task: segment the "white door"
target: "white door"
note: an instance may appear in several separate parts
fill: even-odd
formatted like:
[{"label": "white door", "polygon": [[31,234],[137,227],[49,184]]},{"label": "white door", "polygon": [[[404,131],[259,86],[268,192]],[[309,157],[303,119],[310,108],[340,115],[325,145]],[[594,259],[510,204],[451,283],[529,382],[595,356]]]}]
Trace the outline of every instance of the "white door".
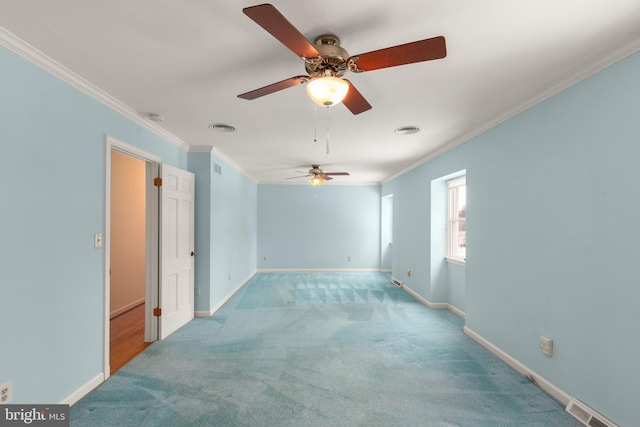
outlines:
[{"label": "white door", "polygon": [[159,306],[161,310],[159,321],[159,338],[163,339],[176,330],[194,318],[194,174],[171,166],[161,164],[162,183],[160,187],[161,199],[160,219],[161,225],[160,247],[161,255],[159,294]]}]

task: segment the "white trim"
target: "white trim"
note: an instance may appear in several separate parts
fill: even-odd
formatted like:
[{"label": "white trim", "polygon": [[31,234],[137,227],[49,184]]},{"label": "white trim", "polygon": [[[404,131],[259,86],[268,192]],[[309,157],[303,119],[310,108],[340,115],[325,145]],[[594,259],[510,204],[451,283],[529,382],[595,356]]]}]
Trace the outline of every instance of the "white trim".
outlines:
[{"label": "white trim", "polygon": [[387,178],[381,181],[381,184],[385,184],[414,169],[484,132],[497,125],[515,116],[539,103],[580,82],[640,50],[640,39],[637,39],[603,57],[598,61],[560,80],[555,83],[551,83],[546,90],[541,90],[539,95],[520,104],[498,116],[486,121],[475,128],[428,154],[419,160]]},{"label": "white trim", "polygon": [[120,140],[112,136],[107,134],[105,137],[105,141],[111,146],[108,152],[110,155],[110,150],[112,149],[127,155],[131,157],[137,158],[139,160],[150,162],[161,163],[161,157],[155,155],[139,148],[131,145]]},{"label": "white trim", "polygon": [[333,272],[338,273],[346,273],[351,272],[355,273],[370,272],[381,272],[381,269],[258,269],[257,272],[260,273],[286,273],[290,272],[295,273],[329,273]]},{"label": "white trim", "polygon": [[455,264],[461,266],[466,266],[466,260],[462,259],[455,258],[447,256],[446,255],[445,260],[449,263]]},{"label": "white trim", "polygon": [[380,272],[385,273],[390,273],[393,271],[390,269],[381,269]]},{"label": "white trim", "polygon": [[66,404],[71,406],[77,402],[101,384],[106,380],[102,373],[97,375],[92,379],[84,385],[61,401],[60,404]]},{"label": "white trim", "polygon": [[83,78],[5,29],[0,26],[0,45],[4,46],[8,49],[69,84],[121,114],[131,120],[185,151],[189,149],[189,145],[179,138],[137,112],[130,107]]},{"label": "white trim", "polygon": [[533,382],[555,399],[562,403],[565,406],[567,406],[572,397],[560,389],[550,382],[539,375],[517,360],[494,345],[476,333],[466,326],[463,329],[464,333],[496,356],[512,368],[528,379]]},{"label": "white trim", "polygon": [[421,303],[429,308],[434,309],[447,309],[449,310],[463,319],[465,319],[466,315],[465,312],[452,305],[448,303],[434,303],[429,301],[410,288],[400,281],[394,278],[390,279],[400,284],[398,286],[404,290]]},{"label": "white trim", "polygon": [[447,304],[447,309],[448,309],[463,319],[467,318],[466,317],[466,313],[465,312],[450,304]]},{"label": "white trim", "polygon": [[141,298],[126,305],[110,313],[110,319],[112,319],[136,307],[145,303],[146,298],[144,297]]},{"label": "white trim", "polygon": [[255,271],[252,273],[237,286],[224,298],[208,311],[195,311],[194,314],[195,318],[208,318],[212,316],[226,303],[245,285],[254,277],[257,271]]}]

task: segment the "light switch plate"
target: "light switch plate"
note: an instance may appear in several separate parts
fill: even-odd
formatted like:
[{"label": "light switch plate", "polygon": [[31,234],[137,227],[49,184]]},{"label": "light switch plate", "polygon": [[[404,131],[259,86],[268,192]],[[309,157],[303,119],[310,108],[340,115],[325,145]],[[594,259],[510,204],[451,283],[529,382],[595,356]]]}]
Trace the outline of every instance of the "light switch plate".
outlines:
[{"label": "light switch plate", "polygon": [[96,248],[97,249],[102,247],[103,237],[102,233],[96,233],[94,236],[94,248]]}]

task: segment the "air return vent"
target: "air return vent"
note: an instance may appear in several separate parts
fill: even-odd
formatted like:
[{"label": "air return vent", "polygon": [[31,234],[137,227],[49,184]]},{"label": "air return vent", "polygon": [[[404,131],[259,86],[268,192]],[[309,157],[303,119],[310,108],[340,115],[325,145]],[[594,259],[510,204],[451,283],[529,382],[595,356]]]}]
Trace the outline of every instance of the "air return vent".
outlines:
[{"label": "air return vent", "polygon": [[593,427],[617,427],[615,424],[598,414],[590,408],[580,402],[579,401],[571,399],[565,410],[580,421],[586,426]]},{"label": "air return vent", "polygon": [[400,288],[402,288],[403,284],[401,282],[394,278],[392,278],[391,281],[392,284]]}]

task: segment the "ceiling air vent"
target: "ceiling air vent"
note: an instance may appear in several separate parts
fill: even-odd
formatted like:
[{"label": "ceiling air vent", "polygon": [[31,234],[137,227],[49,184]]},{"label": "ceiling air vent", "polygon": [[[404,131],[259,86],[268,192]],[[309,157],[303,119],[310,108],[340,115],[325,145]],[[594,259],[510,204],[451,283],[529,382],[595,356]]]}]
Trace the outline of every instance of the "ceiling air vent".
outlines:
[{"label": "ceiling air vent", "polygon": [[420,128],[415,126],[403,126],[405,127],[400,127],[394,130],[395,133],[401,135],[407,135],[414,134],[420,132]]},{"label": "ceiling air vent", "polygon": [[209,124],[209,128],[215,131],[222,132],[232,132],[236,130],[233,126],[226,124],[219,123]]},{"label": "ceiling air vent", "polygon": [[615,424],[598,414],[587,406],[573,399],[567,404],[566,411],[580,421],[586,426],[591,427],[617,427]]}]

